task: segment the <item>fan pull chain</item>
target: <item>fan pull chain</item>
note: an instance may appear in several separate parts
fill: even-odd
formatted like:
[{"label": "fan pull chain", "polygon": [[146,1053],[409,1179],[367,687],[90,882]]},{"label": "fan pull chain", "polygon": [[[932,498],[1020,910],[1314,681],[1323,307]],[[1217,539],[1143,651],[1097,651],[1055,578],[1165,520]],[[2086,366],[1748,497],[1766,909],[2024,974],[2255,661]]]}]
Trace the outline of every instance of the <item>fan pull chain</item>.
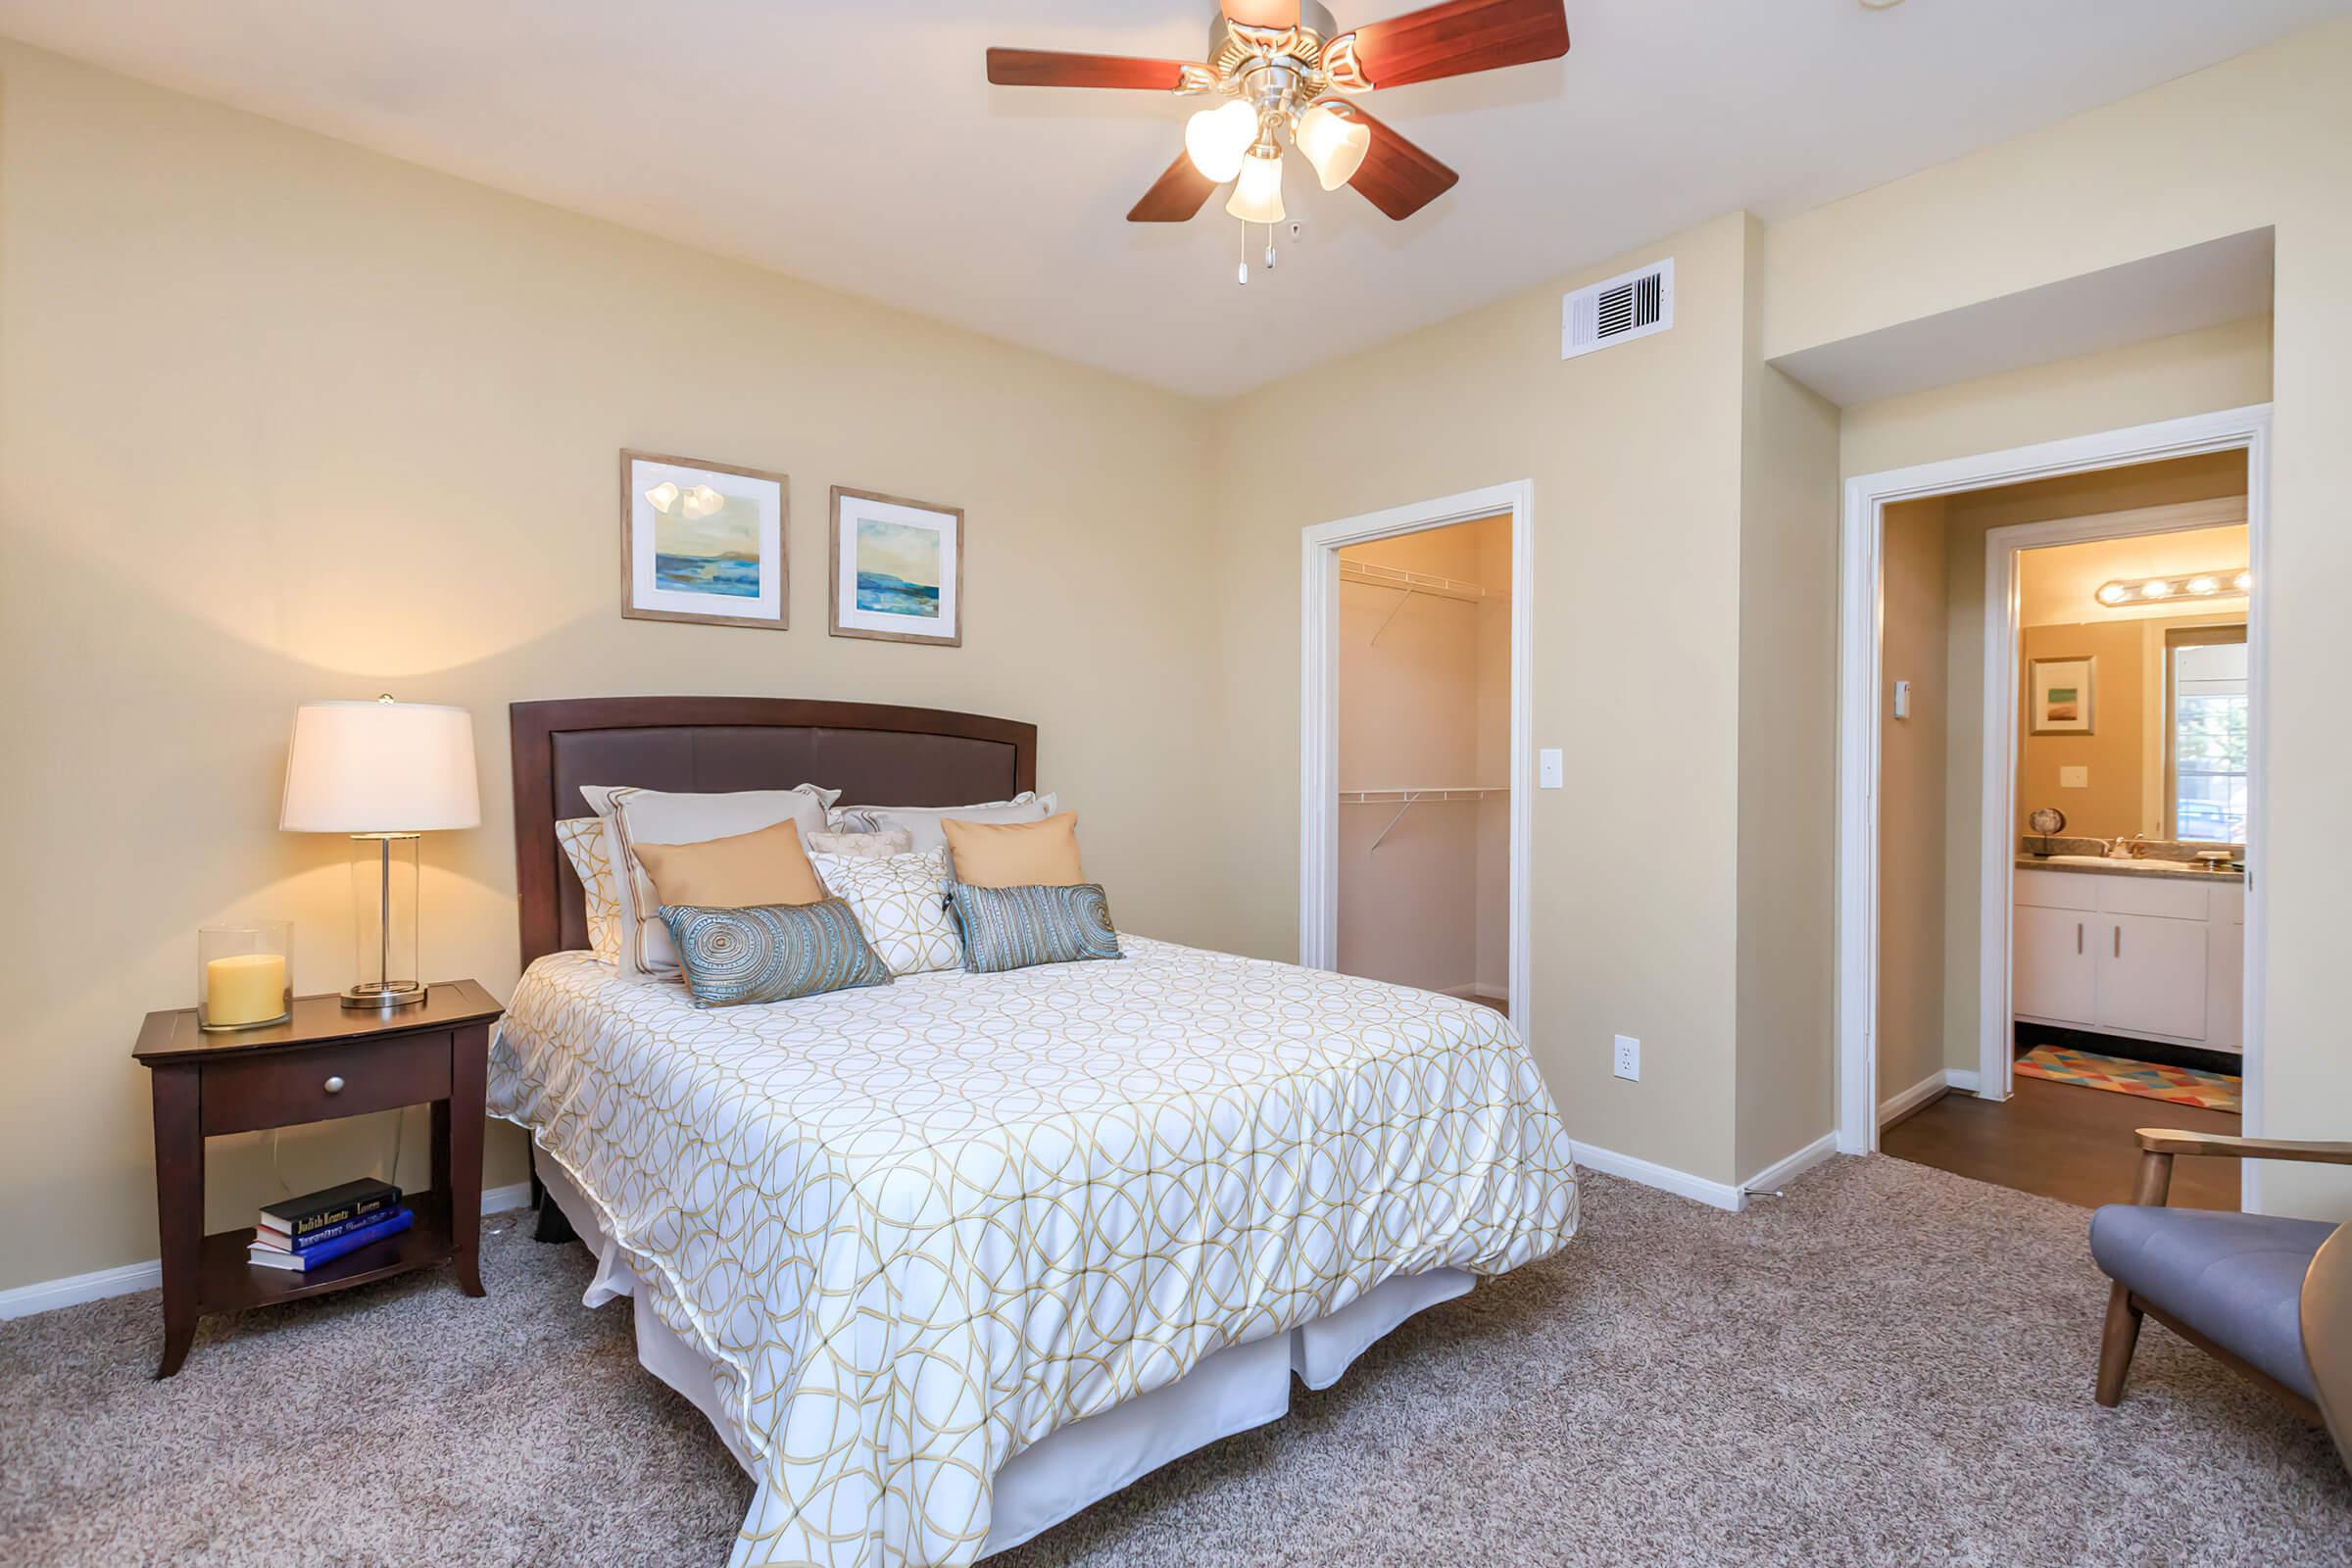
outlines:
[{"label": "fan pull chain", "polygon": [[1240,224],[1242,240],[1242,255],[1237,270],[1237,283],[1246,287],[1250,276],[1248,223]]}]

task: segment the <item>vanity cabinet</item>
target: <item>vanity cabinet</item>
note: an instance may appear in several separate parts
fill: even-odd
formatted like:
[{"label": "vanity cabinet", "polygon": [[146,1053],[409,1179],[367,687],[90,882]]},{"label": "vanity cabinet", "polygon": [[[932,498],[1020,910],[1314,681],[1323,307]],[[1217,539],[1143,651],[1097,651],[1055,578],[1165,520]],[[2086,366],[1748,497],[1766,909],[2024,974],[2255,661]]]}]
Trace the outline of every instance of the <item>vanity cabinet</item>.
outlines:
[{"label": "vanity cabinet", "polygon": [[2064,872],[2020,868],[2016,873],[2012,932],[2012,1003],[2019,1019],[2230,1051],[2241,1049],[2243,892],[2241,884],[2092,872]]}]

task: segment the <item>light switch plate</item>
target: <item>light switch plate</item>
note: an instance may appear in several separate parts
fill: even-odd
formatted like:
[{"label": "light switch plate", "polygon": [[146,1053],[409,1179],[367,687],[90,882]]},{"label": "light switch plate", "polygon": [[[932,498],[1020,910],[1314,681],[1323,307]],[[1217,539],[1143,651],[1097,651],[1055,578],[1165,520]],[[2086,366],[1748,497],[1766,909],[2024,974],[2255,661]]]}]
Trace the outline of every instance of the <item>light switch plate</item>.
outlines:
[{"label": "light switch plate", "polygon": [[1893,715],[1897,720],[1907,719],[1910,713],[1911,684],[1910,680],[1896,680],[1893,684]]},{"label": "light switch plate", "polygon": [[2082,789],[2088,787],[2088,769],[2086,765],[2081,766],[2062,766],[2059,771],[2059,785],[2063,788]]},{"label": "light switch plate", "polygon": [[1639,1082],[1641,1042],[1636,1038],[1617,1034],[1614,1038],[1614,1051],[1613,1069],[1615,1076]]},{"label": "light switch plate", "polygon": [[1539,750],[1539,787],[1544,789],[1558,789],[1564,786],[1564,759],[1562,749],[1551,748]]}]

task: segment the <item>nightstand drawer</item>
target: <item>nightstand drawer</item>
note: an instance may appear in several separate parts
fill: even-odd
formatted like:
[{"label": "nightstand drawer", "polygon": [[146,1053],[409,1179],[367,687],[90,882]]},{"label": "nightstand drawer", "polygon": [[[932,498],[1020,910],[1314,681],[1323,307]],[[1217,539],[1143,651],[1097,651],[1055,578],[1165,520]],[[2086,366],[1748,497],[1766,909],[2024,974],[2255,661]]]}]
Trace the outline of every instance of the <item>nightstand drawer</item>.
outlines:
[{"label": "nightstand drawer", "polygon": [[450,1097],[452,1036],[442,1033],[289,1052],[266,1053],[204,1064],[200,1094],[202,1133],[209,1136],[338,1118]]}]

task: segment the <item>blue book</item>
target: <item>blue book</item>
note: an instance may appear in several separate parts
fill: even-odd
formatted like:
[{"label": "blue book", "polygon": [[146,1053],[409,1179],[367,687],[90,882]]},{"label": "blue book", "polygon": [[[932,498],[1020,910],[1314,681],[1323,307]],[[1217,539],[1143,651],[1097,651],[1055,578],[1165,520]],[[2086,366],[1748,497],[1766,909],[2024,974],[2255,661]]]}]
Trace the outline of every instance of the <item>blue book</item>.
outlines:
[{"label": "blue book", "polygon": [[257,1229],[255,1239],[256,1245],[280,1252],[306,1253],[322,1245],[359,1230],[381,1223],[390,1218],[395,1210],[387,1209],[348,1219],[299,1236],[288,1237],[273,1227],[265,1226]]},{"label": "blue book", "polygon": [[320,1265],[378,1241],[410,1229],[414,1223],[414,1212],[405,1206],[391,1214],[364,1223],[297,1252],[257,1242],[249,1246],[249,1261],[256,1265],[302,1271]]}]

